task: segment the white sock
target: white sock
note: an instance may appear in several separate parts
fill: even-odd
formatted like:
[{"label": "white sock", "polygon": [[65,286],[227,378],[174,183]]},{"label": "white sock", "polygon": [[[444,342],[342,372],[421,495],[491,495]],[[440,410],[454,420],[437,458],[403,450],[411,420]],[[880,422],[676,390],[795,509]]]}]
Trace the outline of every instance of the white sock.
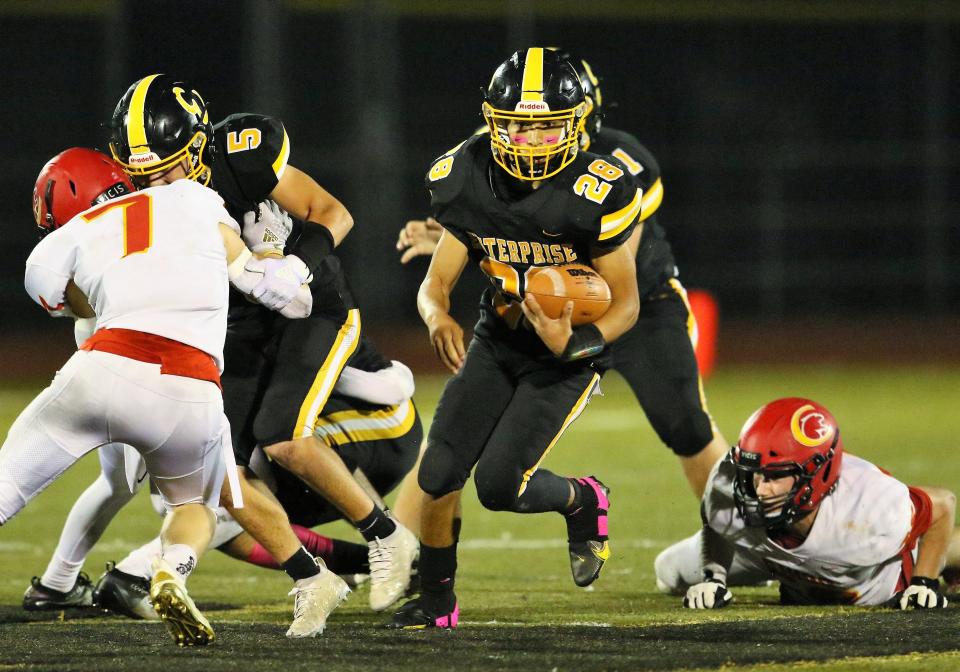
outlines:
[{"label": "white sock", "polygon": [[116,565],[117,569],[128,574],[144,578],[148,580],[152,577],[152,563],[153,559],[160,556],[162,552],[162,546],[159,536],[143,546],[133,551]]},{"label": "white sock", "polygon": [[62,592],[69,592],[74,586],[83,564],[83,560],[76,562],[71,562],[61,558],[55,554],[51,559],[46,570],[41,578],[41,583],[48,588]]},{"label": "white sock", "polygon": [[179,574],[182,580],[186,581],[189,576],[195,568],[197,563],[197,557],[195,552],[190,546],[183,544],[174,544],[164,547],[162,555],[162,559]]}]

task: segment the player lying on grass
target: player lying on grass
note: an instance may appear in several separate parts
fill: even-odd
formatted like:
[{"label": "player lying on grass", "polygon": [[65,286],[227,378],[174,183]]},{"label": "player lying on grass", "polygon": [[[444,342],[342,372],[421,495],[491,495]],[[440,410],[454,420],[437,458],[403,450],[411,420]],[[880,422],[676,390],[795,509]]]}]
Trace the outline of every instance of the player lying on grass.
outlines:
[{"label": "player lying on grass", "polygon": [[836,421],[826,408],[808,399],[786,398],[766,404],[746,421],[738,443],[712,472],[701,506],[704,525],[701,532],[664,550],[654,561],[658,586],[663,592],[685,594],[683,606],[698,609],[725,607],[733,599],[727,585],[753,585],[769,580],[779,580],[781,604],[829,604],[886,605],[902,609],[946,607],[938,579],[946,564],[957,565],[960,557],[947,557],[952,538],[959,538],[954,527],[955,496],[942,488],[907,486],[870,462],[845,452]]},{"label": "player lying on grass", "polygon": [[[186,178],[190,163],[185,159],[171,162],[166,170],[150,177],[145,189],[90,207],[42,239],[26,261],[26,292],[49,312],[96,318],[98,329],[64,365],[51,383],[16,419],[0,451],[0,524],[4,524],[83,455],[113,441],[129,445],[140,453],[169,513],[161,530],[162,550],[152,565],[151,600],[178,645],[203,645],[214,639],[213,629],[186,592],[185,582],[211,539],[215,523],[213,512],[225,476],[237,481],[220,383],[227,322],[227,296],[231,282],[246,294],[254,293],[274,310],[286,310],[300,294],[301,309],[290,312],[289,317],[307,317],[312,305],[309,289],[297,278],[277,275],[243,245],[239,228],[215,192]],[[37,215],[51,206],[52,188],[34,208]]]}]

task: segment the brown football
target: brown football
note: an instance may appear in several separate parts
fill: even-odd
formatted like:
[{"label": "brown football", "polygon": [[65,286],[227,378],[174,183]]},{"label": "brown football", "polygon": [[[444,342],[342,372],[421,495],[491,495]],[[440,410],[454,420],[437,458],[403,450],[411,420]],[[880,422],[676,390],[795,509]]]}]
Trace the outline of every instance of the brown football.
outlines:
[{"label": "brown football", "polygon": [[575,326],[590,323],[600,318],[609,308],[611,296],[609,287],[604,279],[592,267],[582,264],[568,264],[564,265],[544,267],[529,274],[526,284],[526,294],[533,294],[546,315],[555,319],[559,317],[566,302],[572,300],[574,304],[571,323]]}]

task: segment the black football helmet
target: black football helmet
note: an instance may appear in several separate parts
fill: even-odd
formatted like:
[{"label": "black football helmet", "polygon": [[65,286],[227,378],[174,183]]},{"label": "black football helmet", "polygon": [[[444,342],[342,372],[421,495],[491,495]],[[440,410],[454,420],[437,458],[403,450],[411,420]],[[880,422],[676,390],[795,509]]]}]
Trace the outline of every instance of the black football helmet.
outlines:
[{"label": "black football helmet", "polygon": [[110,149],[114,158],[134,181],[142,184],[146,176],[165,172],[187,157],[189,164],[186,177],[206,185],[212,179],[207,149],[214,136],[206,104],[200,94],[184,83],[164,74],[155,74],[143,78],[132,84],[116,106],[110,125],[111,133]]},{"label": "black football helmet", "polygon": [[[522,180],[539,180],[549,178],[561,171],[575,159],[587,111],[583,88],[574,68],[554,51],[542,48],[531,48],[515,53],[497,68],[484,94],[483,115],[489,129],[492,153],[497,164],[511,175]],[[536,146],[520,145],[513,142],[510,127],[527,122],[545,122],[563,128],[560,139],[556,144]]]},{"label": "black football helmet", "polygon": [[572,65],[578,74],[587,104],[586,119],[584,127],[584,131],[589,138],[595,138],[601,127],[604,114],[603,109],[603,98],[600,83],[600,78],[596,75],[588,62],[575,56],[563,49],[557,48],[558,55]]}]

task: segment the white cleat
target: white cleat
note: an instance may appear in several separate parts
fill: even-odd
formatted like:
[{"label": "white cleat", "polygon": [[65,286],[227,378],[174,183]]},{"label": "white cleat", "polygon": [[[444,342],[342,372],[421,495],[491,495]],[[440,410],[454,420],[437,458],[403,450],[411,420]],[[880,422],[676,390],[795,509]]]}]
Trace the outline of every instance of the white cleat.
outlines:
[{"label": "white cleat", "polygon": [[410,583],[412,566],[418,554],[419,546],[417,538],[406,528],[397,522],[397,529],[390,535],[382,539],[376,538],[368,544],[369,550],[368,554],[370,567],[370,607],[375,611],[383,611],[403,597]]},{"label": "white cleat", "polygon": [[328,616],[343,602],[351,591],[345,582],[340,577],[325,568],[318,576],[297,581],[289,594],[295,596],[294,619],[286,634],[287,638],[300,638],[315,637],[323,633]]},{"label": "white cleat", "polygon": [[215,640],[215,634],[209,622],[198,609],[186,591],[186,587],[181,576],[164,561],[158,557],[153,564],[154,575],[151,582],[150,597],[156,612],[165,625],[178,646],[203,646]]}]

